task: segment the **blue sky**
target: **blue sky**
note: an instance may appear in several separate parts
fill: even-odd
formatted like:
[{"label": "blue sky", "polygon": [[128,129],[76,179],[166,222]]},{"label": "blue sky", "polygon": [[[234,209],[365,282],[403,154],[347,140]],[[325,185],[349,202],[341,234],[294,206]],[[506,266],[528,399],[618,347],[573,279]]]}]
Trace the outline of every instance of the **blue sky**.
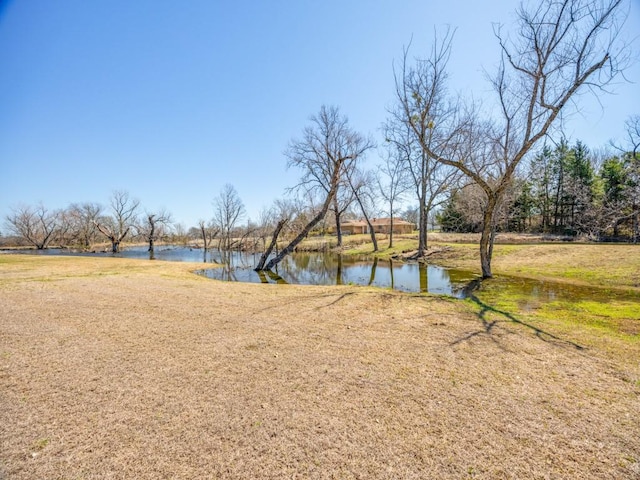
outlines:
[{"label": "blue sky", "polygon": [[[336,105],[347,115],[353,128],[380,141],[380,126],[393,99],[393,63],[401,57],[403,47],[413,38],[412,54],[426,56],[434,27],[457,27],[450,67],[453,89],[480,99],[490,91],[482,69],[491,72],[498,59],[498,47],[492,32],[492,22],[511,23],[516,1],[324,0],[227,1],[103,0],[12,0],[0,3],[0,218],[4,219],[12,206],[42,202],[51,209],[66,207],[71,202],[95,201],[106,205],[113,190],[127,190],[149,210],[167,209],[187,227],[213,215],[212,202],[226,182],[234,185],[254,220],[261,209],[295,184],[300,172],[286,169],[285,149],[323,104]],[[640,46],[637,39],[634,48],[636,63],[626,76],[637,83],[622,83],[613,87],[615,94],[581,102],[582,111],[567,122],[567,135],[595,148],[622,137],[626,117],[640,113]],[[625,34],[632,39],[640,29],[640,0],[632,0]],[[380,160],[375,150],[367,158],[371,167]]]}]

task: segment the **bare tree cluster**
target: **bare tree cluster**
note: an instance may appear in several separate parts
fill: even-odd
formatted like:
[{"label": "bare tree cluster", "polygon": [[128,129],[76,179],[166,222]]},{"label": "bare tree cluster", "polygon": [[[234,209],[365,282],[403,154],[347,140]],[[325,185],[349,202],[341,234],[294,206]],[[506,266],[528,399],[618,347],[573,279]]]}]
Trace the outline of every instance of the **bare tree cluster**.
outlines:
[{"label": "bare tree cluster", "polygon": [[[480,253],[483,278],[492,277],[491,261],[496,228],[496,215],[520,165],[537,144],[560,122],[560,116],[584,91],[601,91],[619,75],[627,58],[624,45],[618,41],[616,35],[625,14],[622,0],[544,0],[538,3],[520,6],[517,11],[517,22],[511,35],[501,27],[495,27],[495,35],[502,53],[500,64],[491,80],[496,100],[493,110],[485,111],[468,102],[462,104],[439,96],[446,90],[447,80],[446,69],[452,38],[448,32],[441,40],[436,39],[430,57],[417,62],[415,67],[407,67],[406,50],[402,71],[396,87],[401,114],[395,116],[410,127],[425,156],[440,164],[455,168],[483,190],[485,196]],[[433,132],[425,134],[425,126]],[[452,111],[447,107],[457,105]]]},{"label": "bare tree cluster", "polygon": [[35,247],[40,250],[46,248],[57,233],[60,227],[61,213],[56,211],[49,211],[44,205],[40,204],[34,207],[24,205],[13,209],[12,213],[6,217],[6,223],[9,231],[17,236],[22,238]]},{"label": "bare tree cluster", "polygon": [[43,249],[53,245],[91,250],[94,244],[106,240],[110,243],[111,252],[116,253],[120,251],[121,243],[127,238],[134,238],[148,243],[151,257],[153,256],[154,241],[166,236],[172,231],[171,216],[166,210],[155,212],[148,211],[141,215],[140,202],[125,191],[114,191],[109,201],[109,205],[106,209],[98,203],[72,203],[65,209],[50,211],[40,203],[36,206],[21,206],[13,209],[12,213],[5,218],[5,224],[9,232],[38,249]]}]

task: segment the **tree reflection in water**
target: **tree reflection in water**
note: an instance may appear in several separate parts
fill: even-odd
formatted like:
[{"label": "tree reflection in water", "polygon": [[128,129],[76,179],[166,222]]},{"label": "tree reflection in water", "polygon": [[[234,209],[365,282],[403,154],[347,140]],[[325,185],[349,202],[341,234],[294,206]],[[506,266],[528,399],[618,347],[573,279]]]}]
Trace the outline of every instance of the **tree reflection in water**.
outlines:
[{"label": "tree reflection in water", "polygon": [[465,284],[475,277],[469,272],[454,272],[440,267],[418,263],[410,264],[361,256],[344,256],[339,254],[317,253],[294,253],[277,265],[274,271],[255,272],[252,268],[253,255],[234,252],[225,254],[219,253],[212,257],[213,261],[222,264],[220,268],[207,270],[205,275],[211,278],[228,281],[325,285],[346,285],[350,284],[390,288],[410,292],[425,292],[461,296]]}]

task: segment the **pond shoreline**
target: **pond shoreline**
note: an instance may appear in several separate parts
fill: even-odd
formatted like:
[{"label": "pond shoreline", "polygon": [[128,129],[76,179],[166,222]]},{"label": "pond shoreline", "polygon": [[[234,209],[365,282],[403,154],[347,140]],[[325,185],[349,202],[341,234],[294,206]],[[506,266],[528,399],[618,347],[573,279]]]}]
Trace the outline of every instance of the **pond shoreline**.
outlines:
[{"label": "pond shoreline", "polygon": [[[610,289],[640,292],[640,245],[624,243],[584,243],[557,241],[558,237],[539,235],[529,235],[499,234],[495,245],[492,269],[496,276],[502,275]],[[451,269],[467,270],[479,274],[479,251],[474,234],[455,234],[429,233],[429,247],[426,259],[415,259],[413,254],[417,245],[417,238],[414,234],[394,236],[394,245],[392,249],[386,248],[384,238],[379,238],[380,251],[374,252],[368,236],[362,235],[345,236],[342,248],[324,248],[334,237],[308,237],[296,252],[340,253],[345,257],[366,255],[384,260],[391,259],[395,261],[408,263],[421,261]],[[188,248],[201,253],[204,259],[204,250],[198,244],[174,245],[161,242],[156,244],[156,251],[168,248]],[[91,249],[97,255],[110,256],[109,244],[103,243]],[[147,244],[126,244],[123,248],[143,249]],[[0,249],[1,253],[14,253],[17,249]],[[20,249],[37,254],[37,249]],[[318,242],[322,242],[323,248],[318,248]],[[91,252],[78,252],[88,256]],[[68,252],[75,249],[63,249]]]}]

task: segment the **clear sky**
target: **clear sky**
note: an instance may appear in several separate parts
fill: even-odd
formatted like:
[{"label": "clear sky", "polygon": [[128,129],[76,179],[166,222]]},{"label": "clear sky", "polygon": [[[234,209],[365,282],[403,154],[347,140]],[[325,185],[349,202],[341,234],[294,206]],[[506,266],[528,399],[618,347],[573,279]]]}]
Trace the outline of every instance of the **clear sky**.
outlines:
[{"label": "clear sky", "polygon": [[[261,209],[295,184],[300,172],[286,169],[285,149],[323,104],[336,105],[349,117],[351,127],[380,141],[380,126],[393,99],[393,63],[401,57],[403,47],[413,38],[412,54],[426,56],[434,27],[457,27],[450,67],[453,89],[480,98],[489,91],[482,69],[491,72],[498,59],[498,46],[492,32],[492,22],[510,24],[517,2],[505,0],[472,1],[394,0],[237,0],[56,0],[0,0],[0,216],[3,220],[13,206],[42,202],[50,209],[66,207],[69,203],[92,201],[106,205],[113,190],[127,190],[149,210],[166,207],[186,228],[212,216],[212,202],[226,182],[234,185],[254,220]],[[622,136],[626,117],[640,113],[640,48],[637,39],[634,48],[636,63],[626,76],[633,82],[614,86],[615,95],[600,97],[600,104],[584,99],[582,112],[568,121],[566,135],[596,148]],[[625,29],[629,39],[640,33],[640,0],[632,0]],[[373,167],[379,160],[375,150],[367,159]]]}]

